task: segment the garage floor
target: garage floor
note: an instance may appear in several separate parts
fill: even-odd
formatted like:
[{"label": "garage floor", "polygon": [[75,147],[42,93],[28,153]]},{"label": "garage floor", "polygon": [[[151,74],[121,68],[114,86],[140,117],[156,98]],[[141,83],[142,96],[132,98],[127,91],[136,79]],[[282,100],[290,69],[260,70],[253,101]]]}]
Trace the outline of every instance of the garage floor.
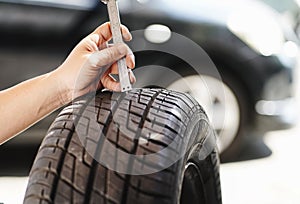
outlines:
[{"label": "garage floor", "polygon": [[223,199],[224,204],[275,204],[300,204],[300,163],[299,159],[300,155],[300,151],[299,147],[300,141],[300,126],[291,130],[285,131],[280,131],[269,133],[264,138],[266,144],[272,152],[272,154],[266,158],[240,162],[225,164],[221,165],[221,176]]}]

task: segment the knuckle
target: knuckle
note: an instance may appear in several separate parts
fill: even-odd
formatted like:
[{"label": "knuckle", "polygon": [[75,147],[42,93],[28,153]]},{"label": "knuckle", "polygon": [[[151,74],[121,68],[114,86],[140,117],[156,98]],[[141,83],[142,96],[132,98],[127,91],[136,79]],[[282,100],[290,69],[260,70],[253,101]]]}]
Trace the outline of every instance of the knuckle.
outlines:
[{"label": "knuckle", "polygon": [[116,56],[115,51],[113,48],[110,48],[106,50],[106,56],[105,56],[107,61],[110,61],[115,59],[115,54]]},{"label": "knuckle", "polygon": [[97,59],[98,61],[98,66],[104,66],[112,62],[114,58],[114,54],[112,50],[109,48],[104,50],[103,50],[99,52]]},{"label": "knuckle", "polygon": [[119,54],[124,56],[125,55],[129,52],[129,47],[125,44],[123,43],[119,45],[118,45],[117,49],[118,47],[118,52]]}]

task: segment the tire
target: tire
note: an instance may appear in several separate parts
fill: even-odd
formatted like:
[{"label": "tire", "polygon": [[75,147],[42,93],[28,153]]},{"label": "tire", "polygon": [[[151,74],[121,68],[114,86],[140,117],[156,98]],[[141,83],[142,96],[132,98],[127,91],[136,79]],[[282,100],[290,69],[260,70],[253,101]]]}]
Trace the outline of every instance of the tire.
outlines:
[{"label": "tire", "polygon": [[[238,129],[232,142],[220,155],[221,161],[223,163],[238,161],[242,151],[249,143],[257,138],[251,133],[253,128],[251,128],[253,125],[254,117],[253,117],[255,113],[252,110],[252,101],[249,93],[245,85],[238,79],[233,75],[228,73],[226,74],[222,73],[222,78],[224,82],[228,87],[237,100],[238,104],[237,105],[237,109],[239,110],[239,114]],[[223,67],[220,64],[219,67]]]},{"label": "tire", "polygon": [[[159,203],[184,203],[221,204],[221,193],[219,175],[219,158],[215,146],[215,134],[210,126],[203,110],[194,99],[187,95],[172,91],[153,89],[135,89],[126,94],[103,92],[98,92],[95,96],[92,94],[78,99],[61,112],[51,126],[39,150],[29,176],[29,180],[24,200],[24,204],[47,203],[141,203],[146,204]],[[119,151],[134,155],[127,160],[112,151],[105,151],[109,144]],[[101,163],[101,158],[110,158],[106,161],[116,165]],[[183,155],[175,160],[173,155]],[[156,157],[146,157],[152,154]],[[124,168],[115,168],[122,165]],[[154,138],[150,133],[155,133]],[[96,129],[100,127],[100,132]],[[125,168],[127,172],[122,172]]]}]

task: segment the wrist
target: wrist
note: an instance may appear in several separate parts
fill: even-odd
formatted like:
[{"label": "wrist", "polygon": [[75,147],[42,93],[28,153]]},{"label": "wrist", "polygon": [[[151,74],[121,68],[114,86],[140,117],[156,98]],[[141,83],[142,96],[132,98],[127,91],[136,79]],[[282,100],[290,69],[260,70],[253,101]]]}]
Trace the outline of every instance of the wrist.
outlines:
[{"label": "wrist", "polygon": [[61,77],[61,74],[59,73],[59,69],[56,69],[48,74],[48,76],[52,84],[53,83],[55,86],[56,93],[57,97],[57,100],[59,100],[61,106],[68,104],[72,99],[72,92],[65,84]]}]

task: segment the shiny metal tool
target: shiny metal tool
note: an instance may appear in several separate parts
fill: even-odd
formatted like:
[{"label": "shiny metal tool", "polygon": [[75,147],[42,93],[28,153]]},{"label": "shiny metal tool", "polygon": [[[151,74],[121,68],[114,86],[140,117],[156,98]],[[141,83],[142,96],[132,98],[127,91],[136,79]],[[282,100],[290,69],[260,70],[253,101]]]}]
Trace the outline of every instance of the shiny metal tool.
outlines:
[{"label": "shiny metal tool", "polygon": [[[113,43],[115,44],[124,42],[123,41],[123,40],[121,32],[121,24],[118,6],[117,4],[117,0],[100,0],[104,3],[107,4],[108,11],[110,22],[111,30],[113,38]],[[117,62],[118,66],[119,77],[119,81],[121,86],[121,92],[125,92],[131,90],[132,86],[130,82],[129,75],[126,63],[126,61],[125,57],[124,57]]]}]

